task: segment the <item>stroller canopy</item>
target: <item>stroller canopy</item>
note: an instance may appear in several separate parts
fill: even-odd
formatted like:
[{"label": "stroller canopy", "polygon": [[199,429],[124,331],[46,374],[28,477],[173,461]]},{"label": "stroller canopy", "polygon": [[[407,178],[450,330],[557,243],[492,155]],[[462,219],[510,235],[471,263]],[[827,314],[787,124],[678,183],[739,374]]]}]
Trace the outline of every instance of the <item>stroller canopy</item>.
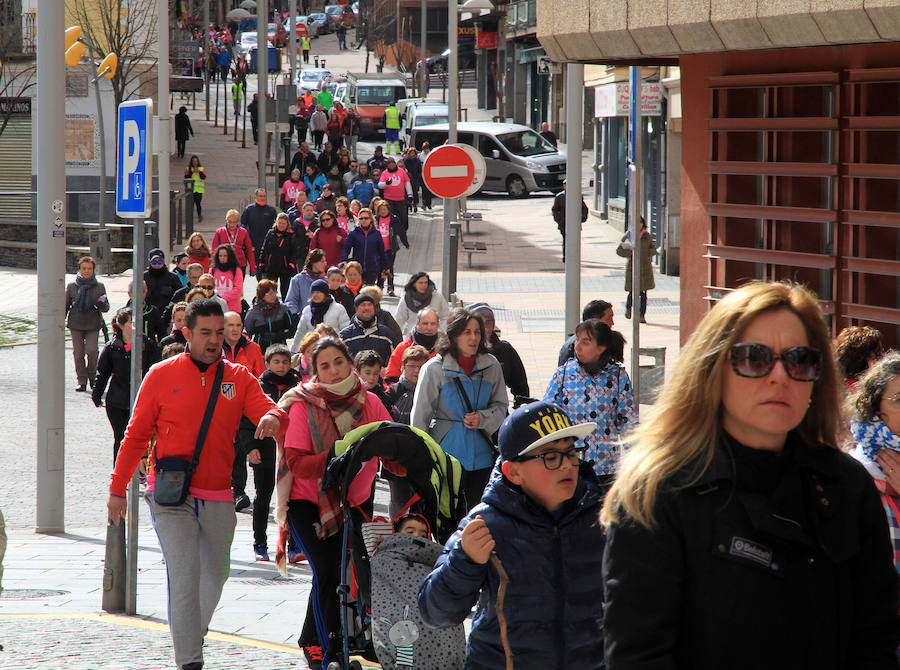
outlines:
[{"label": "stroller canopy", "polygon": [[424,512],[438,541],[443,544],[455,530],[465,512],[459,491],[462,467],[454,457],[444,452],[439,444],[424,431],[402,424],[391,422],[374,422],[359,427],[348,433],[334,445],[334,456],[327,469],[323,484],[327,488],[338,485],[342,501],[346,501],[349,485],[364,463],[373,458],[380,458],[384,462],[401,466],[405,470],[408,483],[423,501]]}]

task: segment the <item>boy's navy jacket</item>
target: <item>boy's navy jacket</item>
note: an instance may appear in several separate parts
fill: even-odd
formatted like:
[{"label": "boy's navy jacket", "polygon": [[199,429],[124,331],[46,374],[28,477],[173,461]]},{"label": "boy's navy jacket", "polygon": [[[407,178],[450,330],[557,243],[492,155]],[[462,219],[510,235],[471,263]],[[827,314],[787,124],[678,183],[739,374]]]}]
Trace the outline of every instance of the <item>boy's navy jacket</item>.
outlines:
[{"label": "boy's navy jacket", "polygon": [[419,610],[426,624],[440,627],[458,625],[478,602],[468,643],[466,670],[495,670],[506,666],[496,609],[499,576],[490,563],[482,566],[471,561],[459,545],[461,530],[478,514],[487,525],[496,544],[495,551],[509,577],[504,608],[516,670],[598,670],[604,667],[603,632],[603,588],[601,574],[604,532],[597,519],[603,497],[591,463],[580,465],[578,486],[572,499],[565,504],[558,520],[502,475],[498,462],[480,503],[461,522],[458,531],[449,539],[431,574],[422,584],[418,597]]}]

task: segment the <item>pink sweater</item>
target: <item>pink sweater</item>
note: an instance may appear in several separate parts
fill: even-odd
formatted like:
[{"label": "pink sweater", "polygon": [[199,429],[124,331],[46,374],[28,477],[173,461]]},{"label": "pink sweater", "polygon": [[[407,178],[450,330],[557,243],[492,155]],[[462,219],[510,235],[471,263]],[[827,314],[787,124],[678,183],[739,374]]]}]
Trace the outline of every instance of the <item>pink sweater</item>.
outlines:
[{"label": "pink sweater", "polygon": [[224,299],[228,305],[229,310],[241,313],[241,301],[243,289],[243,274],[240,268],[236,268],[234,274],[229,271],[223,271],[216,268],[213,273],[215,279],[216,291],[220,297]]},{"label": "pink sweater", "polygon": [[[315,453],[308,421],[308,410],[305,402],[295,402],[290,409],[290,420],[285,437],[285,449],[307,454]],[[354,505],[359,505],[369,499],[377,468],[377,459],[371,459],[363,467],[354,479],[348,493],[348,500]],[[372,392],[367,392],[366,402],[359,425],[380,421],[392,421],[392,418],[379,399]],[[316,480],[303,479],[295,475],[292,484],[290,499],[296,499],[317,502],[319,493]]]}]

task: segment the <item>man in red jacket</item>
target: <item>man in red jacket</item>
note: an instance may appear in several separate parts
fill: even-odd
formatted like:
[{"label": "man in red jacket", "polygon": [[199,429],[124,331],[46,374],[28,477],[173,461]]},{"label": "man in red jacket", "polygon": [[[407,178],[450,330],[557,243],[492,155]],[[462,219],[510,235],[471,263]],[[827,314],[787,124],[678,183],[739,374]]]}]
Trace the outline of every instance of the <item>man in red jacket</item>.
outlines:
[{"label": "man in red jacket", "polygon": [[[226,359],[236,364],[245,366],[255,378],[259,378],[266,369],[264,356],[260,346],[243,333],[243,322],[240,314],[236,312],[225,312],[225,321],[223,354]],[[245,491],[248,476],[247,469],[247,455],[251,442],[246,437],[248,431],[240,430],[236,436],[232,478],[233,497],[236,511],[241,512],[250,506],[251,502]]]},{"label": "man in red jacket", "polygon": [[[143,382],[118,455],[110,486],[108,504],[109,517],[116,525],[126,514],[126,488],[154,432],[157,440],[151,460],[174,456],[191,460],[219,362],[225,367],[217,401],[186,501],[181,506],[161,506],[148,494],[151,516],[166,564],[169,588],[169,621],[177,666],[185,670],[199,670],[203,665],[202,643],[226,579],[230,563],[230,547],[236,522],[231,485],[235,433],[243,414],[257,425],[256,438],[275,437],[288,419],[263,392],[256,378],[244,367],[223,360],[224,318],[221,307],[215,300],[197,300],[188,305],[183,333],[188,343],[188,351],[152,367]],[[152,490],[155,478],[151,471],[147,487]]]}]

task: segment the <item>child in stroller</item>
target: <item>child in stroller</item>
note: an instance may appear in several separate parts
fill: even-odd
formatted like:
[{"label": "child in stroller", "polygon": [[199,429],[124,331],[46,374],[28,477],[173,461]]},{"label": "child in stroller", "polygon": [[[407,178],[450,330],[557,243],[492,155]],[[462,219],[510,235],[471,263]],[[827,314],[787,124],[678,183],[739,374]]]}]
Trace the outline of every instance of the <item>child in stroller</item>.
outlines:
[{"label": "child in stroller", "polygon": [[370,560],[372,597],[372,634],[376,655],[384,670],[411,668],[419,670],[457,670],[463,668],[466,652],[465,632],[462,625],[439,629],[426,626],[420,617],[416,600],[420,584],[431,571],[443,547],[432,541],[429,522],[423,515],[413,512],[397,518],[394,523],[395,533],[381,540]]}]

